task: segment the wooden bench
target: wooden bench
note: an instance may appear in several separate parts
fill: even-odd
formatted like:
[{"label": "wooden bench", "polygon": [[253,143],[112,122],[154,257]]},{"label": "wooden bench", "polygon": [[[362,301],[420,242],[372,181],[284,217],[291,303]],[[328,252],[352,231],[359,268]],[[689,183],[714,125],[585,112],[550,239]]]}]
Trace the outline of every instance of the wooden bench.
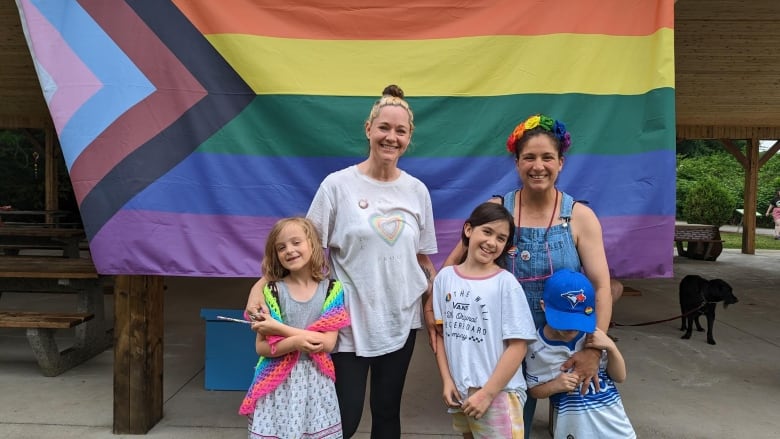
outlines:
[{"label": "wooden bench", "polygon": [[8,256],[0,255],[0,278],[23,278],[46,279],[97,279],[101,276],[97,273],[91,258],[68,258],[41,256]]},{"label": "wooden bench", "polygon": [[29,244],[0,244],[0,251],[5,255],[19,255],[21,251],[25,251],[28,250],[32,251],[45,250],[56,250],[64,253],[62,245],[56,244],[51,244],[31,243]]},{"label": "wooden bench", "polygon": [[[113,344],[113,332],[105,318],[104,299],[104,291],[107,286],[112,284],[113,277],[98,275],[91,258],[69,258],[46,256],[14,256],[0,255],[0,292],[27,293],[76,293],[78,297],[77,309],[71,313],[58,313],[42,312],[25,314],[14,311],[5,310],[2,315],[5,322],[0,327],[14,327],[27,328],[27,335],[44,375],[54,376],[102,352]],[[72,349],[62,351],[57,347],[53,337],[55,329],[75,328],[75,340]]]},{"label": "wooden bench", "polygon": [[690,224],[686,225],[676,225],[674,240],[676,244],[678,255],[687,257],[693,259],[712,261],[716,260],[722,251],[724,240],[720,239],[720,233],[718,228],[712,225],[703,225]]},{"label": "wooden bench", "polygon": [[53,227],[43,224],[24,224],[10,225],[6,223],[0,229],[0,246],[5,246],[4,253],[12,255],[16,253],[21,249],[43,247],[58,249],[63,250],[63,256],[70,258],[79,258],[80,254],[80,242],[87,237],[83,229],[73,228]]},{"label": "wooden bench", "polygon": [[77,338],[73,346],[61,351],[55,339],[55,330],[60,329],[68,329],[86,322],[94,318],[94,314],[86,313],[48,312],[13,311],[0,311],[0,328],[21,328],[27,330],[26,336],[44,376],[56,376],[92,357],[96,354],[90,346],[86,346]]}]

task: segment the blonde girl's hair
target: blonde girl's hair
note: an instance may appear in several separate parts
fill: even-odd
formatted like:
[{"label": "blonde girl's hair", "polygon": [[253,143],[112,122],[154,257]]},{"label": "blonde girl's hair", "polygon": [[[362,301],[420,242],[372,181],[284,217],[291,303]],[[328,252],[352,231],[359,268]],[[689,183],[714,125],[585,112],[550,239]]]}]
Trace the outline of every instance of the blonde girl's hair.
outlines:
[{"label": "blonde girl's hair", "polygon": [[374,104],[366,121],[369,126],[378,115],[381,109],[386,106],[399,106],[403,108],[408,112],[409,118],[410,130],[414,131],[414,118],[413,113],[409,105],[404,98],[404,92],[398,85],[389,85],[382,91],[382,97],[377,100]]},{"label": "blonde girl's hair", "polygon": [[311,257],[309,262],[311,269],[312,278],[316,281],[322,281],[329,275],[329,266],[327,262],[319,234],[311,221],[302,217],[292,217],[281,219],[273,226],[267,238],[264,257],[262,263],[262,273],[267,281],[279,281],[290,273],[287,269],[283,267],[279,258],[275,247],[275,243],[279,235],[285,226],[293,224],[300,226],[304,232],[312,251]]}]

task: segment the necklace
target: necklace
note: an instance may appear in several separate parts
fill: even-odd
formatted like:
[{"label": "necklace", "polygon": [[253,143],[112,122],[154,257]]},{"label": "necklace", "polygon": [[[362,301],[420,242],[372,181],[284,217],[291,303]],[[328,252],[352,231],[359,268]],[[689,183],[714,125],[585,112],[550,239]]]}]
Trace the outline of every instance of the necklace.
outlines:
[{"label": "necklace", "polygon": [[[551,253],[549,247],[548,238],[548,234],[555,216],[555,212],[557,208],[559,193],[557,188],[551,216],[544,234],[544,248],[547,258],[547,264],[549,272],[545,274],[536,274],[526,277],[518,277],[515,265],[515,259],[518,254],[516,245],[508,252],[512,265],[512,272],[521,283],[525,282],[540,281],[548,278],[552,275],[554,270]],[[522,202],[522,189],[518,194],[518,223],[516,235],[519,239],[520,231],[520,222]],[[524,249],[519,254],[520,259],[524,262],[530,261],[532,257],[531,251]]]},{"label": "necklace", "polygon": [[[551,227],[552,223],[554,219],[555,213],[558,203],[559,192],[556,188],[555,197],[552,212],[549,221],[548,225],[545,232],[545,242],[547,239],[547,234]],[[518,193],[518,201],[517,205],[518,209],[517,228],[519,229],[521,226],[521,220],[522,198],[522,189]]]}]

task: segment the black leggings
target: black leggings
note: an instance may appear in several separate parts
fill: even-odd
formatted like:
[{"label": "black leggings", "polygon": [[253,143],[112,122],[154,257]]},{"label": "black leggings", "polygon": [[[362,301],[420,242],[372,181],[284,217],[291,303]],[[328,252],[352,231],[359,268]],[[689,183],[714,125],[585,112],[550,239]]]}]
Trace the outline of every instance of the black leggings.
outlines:
[{"label": "black leggings", "polygon": [[371,439],[397,438],[401,437],[400,412],[401,399],[406,376],[416,340],[416,330],[412,330],[405,344],[400,350],[376,357],[361,357],[352,352],[336,353],[332,354],[336,375],[335,385],[339,403],[344,437],[349,438],[355,434],[361,419],[364,403],[368,375],[370,368],[371,382],[370,405],[372,418]]}]

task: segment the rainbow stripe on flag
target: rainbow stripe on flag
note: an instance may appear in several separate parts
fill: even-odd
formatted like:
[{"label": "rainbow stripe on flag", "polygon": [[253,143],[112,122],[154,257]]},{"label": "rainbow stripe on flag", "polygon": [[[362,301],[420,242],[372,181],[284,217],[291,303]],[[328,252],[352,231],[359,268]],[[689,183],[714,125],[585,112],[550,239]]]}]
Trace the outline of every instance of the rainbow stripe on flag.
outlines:
[{"label": "rainbow stripe on flag", "polygon": [[672,275],[675,186],[675,114],[672,0],[563,0],[477,0],[454,6],[447,0],[376,2],[367,8],[362,2],[314,0],[286,2],[245,0],[79,1],[16,0],[37,70],[60,140],[98,271],[105,274],[156,274],[202,276],[259,276],[265,236],[277,218],[305,213],[321,180],[329,173],[360,161],[368,154],[362,127],[372,104],[386,84],[396,83],[405,90],[417,124],[413,142],[399,166],[426,183],[432,195],[440,253],[434,262],[441,262],[458,239],[463,220],[477,204],[520,183],[503,142],[512,128],[530,114],[542,112],[565,122],[574,139],[558,186],[589,203],[601,219],[612,275],[627,277],[667,277]]}]

